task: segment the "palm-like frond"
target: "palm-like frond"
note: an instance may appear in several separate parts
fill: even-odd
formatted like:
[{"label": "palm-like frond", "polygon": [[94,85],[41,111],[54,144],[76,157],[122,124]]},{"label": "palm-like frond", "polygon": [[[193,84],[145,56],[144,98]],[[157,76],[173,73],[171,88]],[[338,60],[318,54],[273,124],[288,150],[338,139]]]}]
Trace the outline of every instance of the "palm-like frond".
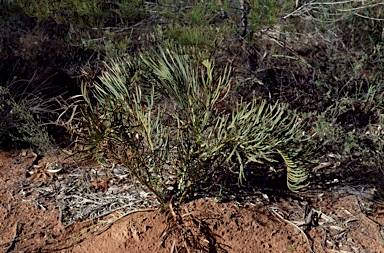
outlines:
[{"label": "palm-like frond", "polygon": [[308,171],[305,169],[297,167],[297,166],[288,156],[278,149],[277,150],[283,159],[287,167],[287,185],[290,190],[294,192],[298,192],[302,189],[306,188],[309,184],[310,183],[303,183],[307,180],[308,176]]}]

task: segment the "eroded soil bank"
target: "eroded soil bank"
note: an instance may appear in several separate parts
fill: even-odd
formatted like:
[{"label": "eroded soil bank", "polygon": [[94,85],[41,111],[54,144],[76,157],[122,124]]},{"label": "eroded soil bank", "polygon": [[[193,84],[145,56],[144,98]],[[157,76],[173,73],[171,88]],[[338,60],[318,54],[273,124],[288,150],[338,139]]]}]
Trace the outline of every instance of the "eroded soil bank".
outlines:
[{"label": "eroded soil bank", "polygon": [[[45,173],[53,162],[62,162],[62,157],[58,156],[44,158],[38,163],[42,171],[37,171],[35,176],[26,177],[26,171],[35,159],[30,154],[19,151],[0,151],[0,175],[2,184],[0,188],[0,248],[2,252],[139,252],[178,252],[188,252],[184,249],[189,247],[187,241],[196,243],[206,252],[312,252],[377,252],[384,252],[382,228],[384,213],[383,207],[366,199],[367,189],[336,188],[332,191],[309,192],[306,201],[269,196],[261,191],[255,193],[252,199],[241,203],[234,201],[222,203],[206,198],[193,201],[180,206],[178,213],[179,220],[174,221],[172,215],[155,206],[142,207],[129,212],[117,211],[101,218],[79,220],[68,226],[63,222],[65,213],[52,198],[41,198],[44,187],[64,181],[72,172],[68,169],[54,175]],[[179,231],[184,231],[183,237]]]}]

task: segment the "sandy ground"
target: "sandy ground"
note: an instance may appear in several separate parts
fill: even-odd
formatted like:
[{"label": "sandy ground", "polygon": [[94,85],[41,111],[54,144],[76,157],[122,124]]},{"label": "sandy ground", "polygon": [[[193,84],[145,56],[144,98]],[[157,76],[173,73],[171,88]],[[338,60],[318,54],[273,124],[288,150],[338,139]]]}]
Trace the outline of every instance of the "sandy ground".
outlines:
[{"label": "sandy ground", "polygon": [[[223,203],[211,198],[198,199],[172,209],[176,212],[165,211],[153,204],[128,211],[122,209],[101,217],[91,219],[86,217],[69,222],[68,211],[62,210],[55,197],[46,197],[45,188],[66,183],[74,168],[86,170],[75,163],[67,162],[57,173],[51,165],[59,162],[63,164],[62,156],[47,157],[39,161],[32,175],[27,173],[35,158],[27,151],[7,151],[1,150],[0,158],[0,252],[127,252],[384,252],[384,233],[382,226],[384,222],[384,209],[377,204],[366,199],[363,194],[353,194],[346,190],[321,191],[313,192],[304,200],[270,196],[260,191],[256,192],[252,201],[237,202],[233,201]],[[87,181],[91,190],[102,192],[110,181],[106,180],[97,182]],[[199,246],[201,251],[195,250],[193,246]],[[115,181],[116,186],[122,187]]]}]

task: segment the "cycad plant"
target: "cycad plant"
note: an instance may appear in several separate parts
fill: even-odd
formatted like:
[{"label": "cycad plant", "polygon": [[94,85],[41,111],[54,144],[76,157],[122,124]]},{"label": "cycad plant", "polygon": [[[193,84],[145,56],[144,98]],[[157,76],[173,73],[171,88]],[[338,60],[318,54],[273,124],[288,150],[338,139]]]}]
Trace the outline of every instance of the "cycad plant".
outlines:
[{"label": "cycad plant", "polygon": [[87,146],[86,150],[97,156],[102,151],[129,169],[132,175],[155,194],[162,204],[170,200],[180,202],[189,194],[198,190],[202,183],[212,183],[212,175],[219,170],[230,170],[237,173],[240,181],[244,179],[244,164],[250,161],[260,163],[267,161],[275,163],[280,155],[288,167],[288,187],[295,191],[303,187],[307,176],[306,170],[299,168],[294,160],[308,139],[302,133],[302,123],[295,112],[290,112],[284,104],[267,105],[265,101],[255,101],[245,104],[240,101],[230,110],[220,110],[228,95],[232,82],[231,76],[232,70],[228,65],[221,71],[216,71],[213,59],[202,60],[189,54],[190,50],[184,47],[166,45],[150,53],[142,53],[136,62],[126,59],[118,59],[106,64],[107,68],[100,77],[100,81],[91,86],[83,85],[82,95],[86,103],[82,107],[82,123],[83,129],[81,138]]}]

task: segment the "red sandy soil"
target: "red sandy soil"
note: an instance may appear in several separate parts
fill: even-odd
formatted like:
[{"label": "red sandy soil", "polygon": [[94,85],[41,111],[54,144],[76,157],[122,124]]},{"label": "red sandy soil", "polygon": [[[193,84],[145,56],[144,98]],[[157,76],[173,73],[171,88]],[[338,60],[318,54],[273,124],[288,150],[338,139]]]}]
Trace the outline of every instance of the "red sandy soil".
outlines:
[{"label": "red sandy soil", "polygon": [[[310,204],[291,199],[273,198],[261,192],[250,202],[243,203],[233,202],[221,203],[208,198],[196,200],[182,205],[175,209],[176,214],[164,211],[159,207],[152,207],[147,210],[138,210],[129,214],[120,215],[119,219],[101,218],[88,221],[79,220],[69,226],[65,226],[62,221],[61,212],[54,201],[48,202],[38,197],[39,188],[47,182],[54,183],[66,177],[64,171],[60,177],[41,172],[27,178],[25,173],[35,158],[28,152],[14,151],[0,151],[0,252],[111,252],[115,253],[126,252],[270,252],[384,252],[384,243],[382,227],[384,223],[383,208],[357,194],[352,194],[342,190],[312,193],[312,200]],[[46,169],[45,165],[61,157],[53,156],[39,161],[41,168]],[[201,250],[194,249],[193,245],[188,245],[187,241],[200,246]]]}]

